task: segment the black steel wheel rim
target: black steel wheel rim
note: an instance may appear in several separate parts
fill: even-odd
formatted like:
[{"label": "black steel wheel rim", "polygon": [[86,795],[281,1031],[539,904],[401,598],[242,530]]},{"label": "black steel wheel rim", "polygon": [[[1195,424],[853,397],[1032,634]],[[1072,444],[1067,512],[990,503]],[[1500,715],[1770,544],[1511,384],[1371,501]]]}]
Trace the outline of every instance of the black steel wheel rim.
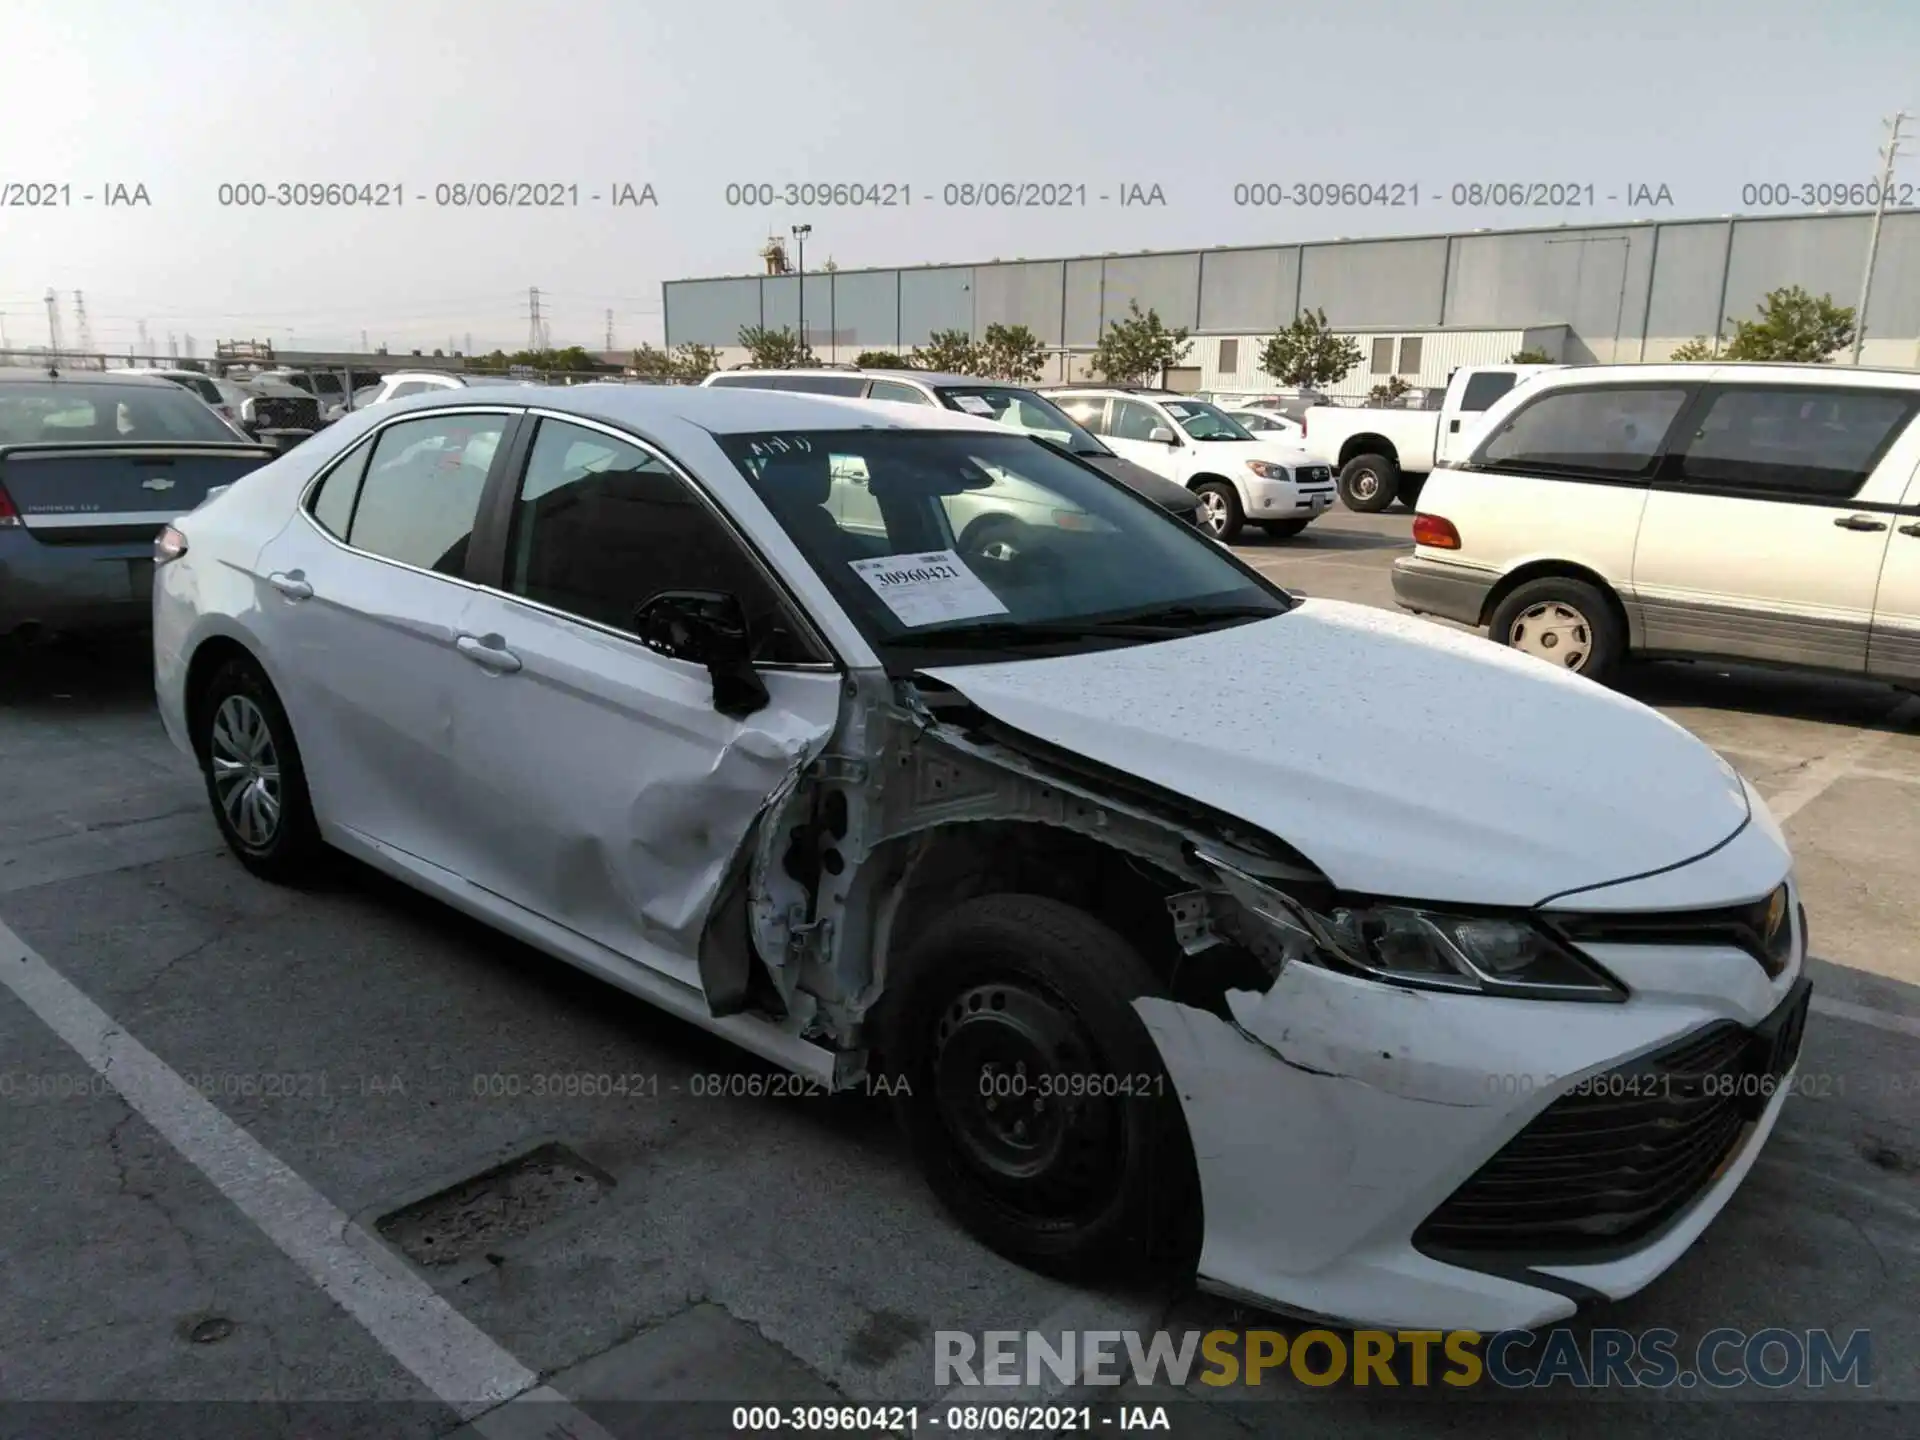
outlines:
[{"label": "black steel wheel rim", "polygon": [[1101,1094],[1102,1069],[1090,1037],[1074,1014],[1054,997],[1023,981],[994,981],[963,990],[944,1008],[935,1027],[933,1073],[938,1113],[963,1165],[1009,1210],[1031,1222],[1070,1223],[1103,1207],[1115,1191],[1124,1162],[1124,1138],[1118,1098]]}]

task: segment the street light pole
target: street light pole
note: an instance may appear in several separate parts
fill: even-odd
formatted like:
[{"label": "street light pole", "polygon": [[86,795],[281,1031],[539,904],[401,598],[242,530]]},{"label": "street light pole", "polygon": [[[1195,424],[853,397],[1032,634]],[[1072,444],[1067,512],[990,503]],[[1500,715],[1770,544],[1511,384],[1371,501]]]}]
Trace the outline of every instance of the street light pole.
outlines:
[{"label": "street light pole", "polygon": [[1851,360],[1856,367],[1860,364],[1866,329],[1867,310],[1879,240],[1887,199],[1902,138],[1901,130],[1909,112],[1898,111],[1885,122],[1889,130],[1888,142],[1878,151],[1883,160],[1859,297],[1854,324],[1855,331]]},{"label": "street light pole", "polygon": [[799,295],[799,338],[802,356],[810,359],[811,352],[807,342],[807,334],[805,326],[804,257],[805,238],[812,231],[809,223],[792,226],[792,234],[796,237]]}]

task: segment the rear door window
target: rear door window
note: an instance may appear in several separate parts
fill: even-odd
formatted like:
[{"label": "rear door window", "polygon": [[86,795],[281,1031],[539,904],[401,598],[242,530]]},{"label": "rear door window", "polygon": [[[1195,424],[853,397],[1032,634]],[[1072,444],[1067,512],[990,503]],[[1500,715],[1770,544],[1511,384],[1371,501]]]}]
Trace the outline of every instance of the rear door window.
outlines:
[{"label": "rear door window", "polygon": [[1491,468],[1625,479],[1647,478],[1652,474],[1669,430],[1692,393],[1686,386],[1600,386],[1560,389],[1541,395],[1514,413],[1481,447],[1475,463]]},{"label": "rear door window", "polygon": [[1097,436],[1109,436],[1111,432],[1105,421],[1106,401],[1096,398],[1072,398],[1068,397],[1057,402],[1065,413],[1078,424]]},{"label": "rear door window", "polygon": [[347,537],[353,547],[426,570],[452,575],[462,574],[488,471],[508,418],[498,414],[438,415],[391,425],[379,434],[353,507]]},{"label": "rear door window", "polygon": [[1910,394],[1886,391],[1852,391],[1826,387],[1778,387],[1740,386],[1709,390],[1702,413],[1669,472],[1680,485],[1818,500],[1850,499],[1860,491],[1880,459],[1914,415],[1915,403]]}]

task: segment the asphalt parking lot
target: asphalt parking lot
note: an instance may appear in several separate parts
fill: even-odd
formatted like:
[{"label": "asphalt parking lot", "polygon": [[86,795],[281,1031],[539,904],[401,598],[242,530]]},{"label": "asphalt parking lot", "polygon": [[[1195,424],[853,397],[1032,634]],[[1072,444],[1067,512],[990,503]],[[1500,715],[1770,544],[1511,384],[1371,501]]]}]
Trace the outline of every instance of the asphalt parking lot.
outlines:
[{"label": "asphalt parking lot", "polygon": [[[90,1406],[68,1413],[0,1406],[0,1434],[83,1434],[86,1419],[146,1414],[146,1433],[190,1433],[134,1405],[222,1403],[193,1419],[198,1433],[442,1435],[463,1423],[420,1378],[424,1372],[549,1400],[491,1411],[473,1434],[730,1434],[738,1402],[937,1404],[936,1331],[1300,1328],[1202,1296],[1071,1290],[1000,1261],[950,1225],[905,1159],[880,1100],[755,1095],[770,1072],[725,1045],[363,870],[298,894],[256,882],[222,851],[196,776],[160,733],[141,648],[99,643],[0,662],[0,962],[12,974],[0,1003],[0,1399]],[[1874,686],[1702,666],[1636,669],[1622,684],[1718,748],[1768,795],[1797,850],[1817,962],[1802,1086],[1747,1184],[1698,1247],[1650,1289],[1583,1326],[1871,1331],[1871,1385],[1844,1391],[1678,1388],[1633,1417],[1697,1433],[1797,1432],[1833,1419],[1872,1433],[1912,1433],[1920,1284],[1920,702]],[[1305,1386],[1276,1375],[1263,1386],[1122,1396],[1167,1405],[1175,1435],[1439,1433],[1464,1425],[1611,1435],[1630,1417],[1618,1391],[1505,1393],[1464,1421],[1453,1394]],[[1390,606],[1389,564],[1408,549],[1409,516],[1335,513],[1292,542],[1248,541],[1242,555],[1305,594]],[[1856,1402],[1839,1415],[1755,1401]],[[514,1160],[512,1174],[419,1204]],[[89,1065],[90,1056],[144,1099],[136,1107]],[[1559,743],[1517,728],[1516,747]]]}]

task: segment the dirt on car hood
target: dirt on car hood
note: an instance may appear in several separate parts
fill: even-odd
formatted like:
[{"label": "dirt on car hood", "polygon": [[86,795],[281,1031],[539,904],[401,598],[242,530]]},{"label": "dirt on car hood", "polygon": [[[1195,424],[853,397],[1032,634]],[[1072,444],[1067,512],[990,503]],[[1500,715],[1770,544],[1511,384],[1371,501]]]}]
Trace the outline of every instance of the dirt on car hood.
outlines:
[{"label": "dirt on car hood", "polygon": [[1721,845],[1750,819],[1745,787],[1730,766],[1690,733],[1647,706],[1479,637],[1347,602],[1311,599],[1272,619],[1171,640],[1066,656],[939,667],[925,671],[1004,725],[1259,827],[1309,857],[1341,888],[1383,896],[1477,905],[1533,906],[1568,892],[1683,864]]}]

